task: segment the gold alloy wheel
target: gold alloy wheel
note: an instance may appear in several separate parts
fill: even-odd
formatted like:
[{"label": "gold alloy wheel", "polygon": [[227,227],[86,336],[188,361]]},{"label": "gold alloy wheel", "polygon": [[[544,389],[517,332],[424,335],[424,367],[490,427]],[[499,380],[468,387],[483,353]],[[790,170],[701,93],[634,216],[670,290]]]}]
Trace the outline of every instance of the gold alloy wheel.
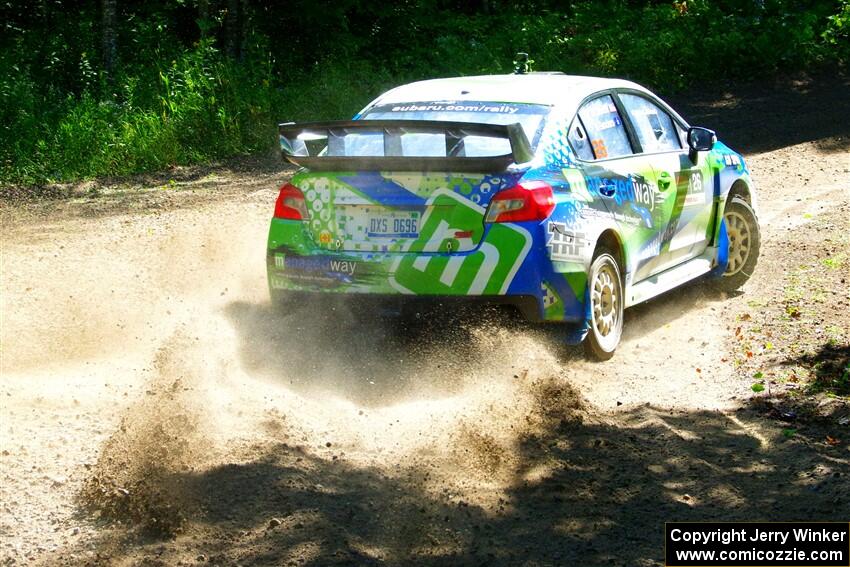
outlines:
[{"label": "gold alloy wheel", "polygon": [[619,340],[618,332],[621,315],[619,304],[622,299],[619,292],[618,275],[613,265],[606,263],[594,274],[591,291],[592,322],[601,346],[614,348]]},{"label": "gold alloy wheel", "polygon": [[745,218],[739,213],[735,211],[727,211],[724,216],[725,223],[729,242],[728,263],[724,277],[732,276],[738,273],[746,263],[750,253],[751,239],[750,227]]}]

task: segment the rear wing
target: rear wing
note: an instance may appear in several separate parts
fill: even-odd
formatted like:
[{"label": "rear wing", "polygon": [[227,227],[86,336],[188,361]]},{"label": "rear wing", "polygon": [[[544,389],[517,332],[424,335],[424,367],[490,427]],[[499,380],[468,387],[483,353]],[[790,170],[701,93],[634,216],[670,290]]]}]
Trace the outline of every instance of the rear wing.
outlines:
[{"label": "rear wing", "polygon": [[[528,139],[519,123],[506,125],[441,121],[407,120],[356,120],[300,123],[284,123],[279,125],[279,137],[283,158],[296,165],[319,171],[439,171],[493,173],[505,171],[510,165],[532,161],[533,155]],[[444,156],[441,145],[435,153],[433,139],[427,155],[404,155],[403,136],[416,134],[433,134],[445,136]],[[494,155],[466,156],[466,142],[476,138],[502,140],[506,142],[490,142]]]}]

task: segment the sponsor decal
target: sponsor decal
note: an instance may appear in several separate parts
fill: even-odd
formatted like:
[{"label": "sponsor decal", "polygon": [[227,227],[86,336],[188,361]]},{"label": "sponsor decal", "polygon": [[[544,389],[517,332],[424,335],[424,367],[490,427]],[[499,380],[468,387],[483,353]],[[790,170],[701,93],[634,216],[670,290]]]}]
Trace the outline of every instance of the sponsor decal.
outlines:
[{"label": "sponsor decal", "polygon": [[688,181],[688,188],[684,204],[685,207],[694,206],[700,206],[706,204],[706,197],[703,184],[702,176],[700,172],[692,172]]},{"label": "sponsor decal", "polygon": [[632,204],[631,207],[633,209],[637,216],[619,212],[615,212],[613,216],[618,223],[634,226],[644,224],[646,228],[652,228],[652,223],[651,218],[645,208],[641,207],[637,207]]},{"label": "sponsor decal", "polygon": [[509,114],[513,114],[518,112],[519,108],[515,106],[505,105],[465,104],[423,104],[421,105],[414,104],[410,105],[406,105],[392,106],[391,112],[424,112],[428,111],[439,112],[449,111],[450,112],[487,112]]},{"label": "sponsor decal", "polygon": [[273,289],[288,289],[290,286],[290,282],[285,278],[274,276],[270,276],[270,284]]},{"label": "sponsor decal", "polygon": [[341,259],[335,259],[322,256],[311,256],[285,255],[277,252],[274,257],[275,268],[289,272],[331,272],[340,274],[351,275],[355,273],[357,266],[357,261]]},{"label": "sponsor decal", "polygon": [[642,225],[648,228],[652,228],[655,222],[653,215],[657,203],[663,202],[664,194],[653,189],[643,176],[630,175],[626,177],[607,177],[595,176],[587,178],[587,187],[590,192],[609,199],[613,199],[618,208],[613,211],[617,221],[629,225]]},{"label": "sponsor decal", "polygon": [[726,166],[737,167],[741,165],[741,161],[739,156],[732,154],[723,154],[723,161]]},{"label": "sponsor decal", "polygon": [[491,225],[488,240],[471,253],[451,254],[450,250],[462,247],[462,241],[455,236],[462,230],[452,226],[453,221],[464,227],[482,223],[485,209],[451,191],[443,190],[435,192],[429,203],[428,213],[422,218],[419,240],[426,242],[422,252],[443,252],[443,254],[406,254],[396,260],[391,270],[390,285],[402,293],[416,294],[465,295],[481,295],[505,293],[531,246],[531,235],[525,230],[504,222]]},{"label": "sponsor decal", "polygon": [[603,139],[595,139],[590,141],[593,148],[596,158],[599,159],[607,158],[608,154],[606,145]]},{"label": "sponsor decal", "polygon": [[315,271],[323,269],[326,266],[325,259],[319,256],[315,257],[307,256],[293,256],[291,255],[285,258],[285,267],[287,270],[306,271]]},{"label": "sponsor decal", "polygon": [[330,271],[339,273],[343,274],[354,275],[357,266],[357,262],[353,261],[337,260],[330,260],[329,265]]},{"label": "sponsor decal", "polygon": [[617,205],[621,206],[628,201],[640,206],[646,207],[651,212],[655,210],[656,198],[655,192],[642,176],[630,175],[626,178],[604,177],[588,177],[587,186],[593,193],[608,197],[613,197]]},{"label": "sponsor decal", "polygon": [[666,226],[664,230],[655,235],[652,239],[643,244],[638,255],[639,260],[645,260],[659,255],[665,244],[668,244],[675,234],[678,228],[678,222],[671,222]]},{"label": "sponsor decal", "polygon": [[549,236],[547,247],[549,251],[550,258],[555,261],[570,261],[581,260],[583,251],[588,244],[584,233],[575,231],[568,229],[566,224],[553,221],[549,221],[547,228],[547,232]]},{"label": "sponsor decal", "polygon": [[395,103],[379,105],[368,110],[366,119],[381,118],[383,114],[400,113],[487,113],[513,115],[538,115],[543,116],[549,112],[549,108],[543,105],[502,103],[482,101],[471,101],[443,100],[441,101],[430,101]]},{"label": "sponsor decal", "polygon": [[622,187],[618,183],[618,190],[616,198],[619,204],[626,201],[631,201],[637,205],[647,208],[650,212],[654,211],[655,205],[655,197],[654,192],[648,183],[641,177],[629,176],[630,183],[622,188],[624,193],[620,193]]}]

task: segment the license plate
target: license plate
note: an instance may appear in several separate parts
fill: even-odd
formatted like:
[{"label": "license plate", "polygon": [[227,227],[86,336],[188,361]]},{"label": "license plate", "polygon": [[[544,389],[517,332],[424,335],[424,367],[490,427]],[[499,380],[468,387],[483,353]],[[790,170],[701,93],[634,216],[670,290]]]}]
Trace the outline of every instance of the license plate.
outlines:
[{"label": "license plate", "polygon": [[415,238],[419,236],[420,214],[418,211],[387,211],[381,212],[373,211],[369,211],[362,218],[364,231],[368,237],[403,238]]}]

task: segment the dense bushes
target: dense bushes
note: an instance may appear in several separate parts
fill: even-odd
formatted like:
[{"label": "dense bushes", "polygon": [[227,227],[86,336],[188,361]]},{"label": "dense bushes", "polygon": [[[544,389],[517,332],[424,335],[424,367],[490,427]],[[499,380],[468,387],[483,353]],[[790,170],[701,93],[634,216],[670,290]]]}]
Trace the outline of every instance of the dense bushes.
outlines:
[{"label": "dense bushes", "polygon": [[[0,60],[0,182],[31,183],[143,171],[243,154],[267,152],[273,146],[276,121],[349,117],[374,96],[392,85],[422,78],[463,74],[509,72],[515,51],[530,51],[536,69],[629,77],[666,92],[725,79],[745,79],[822,63],[843,65],[850,56],[850,4],[846,1],[762,0],[713,2],[706,0],[576,2],[564,8],[543,1],[516,3],[509,9],[492,0],[474,5],[435,1],[386,3],[292,1],[283,6],[269,2],[206,2],[204,12],[200,2],[119,4],[118,39],[120,64],[111,77],[103,72],[99,58],[100,35],[98,3],[52,0],[31,11],[25,3],[6,3]],[[233,43],[226,7],[239,7],[239,43]]]}]

